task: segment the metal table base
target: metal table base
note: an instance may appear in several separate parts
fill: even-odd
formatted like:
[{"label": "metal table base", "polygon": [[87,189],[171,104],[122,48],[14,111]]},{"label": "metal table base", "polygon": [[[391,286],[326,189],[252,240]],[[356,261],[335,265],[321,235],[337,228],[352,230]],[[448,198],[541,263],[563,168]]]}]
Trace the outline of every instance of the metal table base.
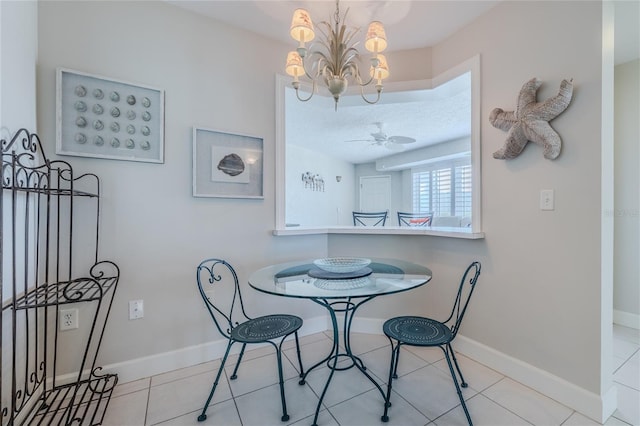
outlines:
[{"label": "metal table base", "polygon": [[[355,367],[367,377],[376,387],[384,400],[385,394],[382,388],[372,376],[366,371],[367,369],[362,360],[354,354],[351,348],[350,331],[353,319],[356,311],[361,305],[376,297],[371,296],[354,303],[351,298],[331,302],[326,299],[316,298],[309,299],[326,308],[330,315],[333,331],[333,346],[331,351],[328,356],[311,367],[302,375],[298,385],[305,385],[308,374],[316,368],[324,364],[329,368],[330,372],[319,399],[316,409],[312,426],[317,426],[317,422],[322,403],[330,384],[335,371],[341,371],[348,370]],[[344,325],[343,330],[344,352],[340,351],[337,313],[344,313]],[[338,360],[347,358],[351,360],[351,364],[344,366],[338,366]]]}]

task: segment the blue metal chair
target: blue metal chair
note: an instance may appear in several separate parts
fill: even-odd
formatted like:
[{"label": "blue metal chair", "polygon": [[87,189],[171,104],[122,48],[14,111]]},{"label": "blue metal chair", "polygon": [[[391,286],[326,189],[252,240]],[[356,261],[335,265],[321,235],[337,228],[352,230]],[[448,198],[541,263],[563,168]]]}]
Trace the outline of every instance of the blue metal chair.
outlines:
[{"label": "blue metal chair", "polygon": [[[224,260],[212,258],[201,262],[197,269],[197,282],[200,293],[218,331],[229,341],[211,390],[203,409],[197,420],[201,422],[207,419],[206,412],[214,394],[232,346],[237,342],[242,344],[238,360],[230,379],[235,380],[247,344],[266,343],[272,344],[276,351],[280,390],[283,414],[280,420],[289,421],[286,405],[282,363],[282,345],[285,339],[293,333],[295,337],[298,361],[300,366],[300,378],[304,375],[299,345],[298,332],[304,321],[298,316],[283,314],[276,314],[252,318],[246,314],[243,303],[237,274],[231,265]],[[232,282],[234,287],[221,285],[228,281]],[[277,344],[271,340],[281,339]]]},{"label": "blue metal chair", "polygon": [[[459,398],[469,424],[473,424],[462,394],[460,386],[464,388],[468,386],[464,379],[451,344],[456,336],[469,303],[472,294],[481,271],[481,262],[474,261],[467,268],[461,280],[453,308],[448,318],[442,322],[428,318],[416,316],[403,316],[390,319],[383,324],[383,332],[389,339],[392,350],[384,412],[381,418],[383,422],[389,421],[388,409],[391,405],[390,401],[392,386],[392,380],[398,378],[397,372],[400,350],[401,346],[405,345],[423,347],[438,347],[443,350]],[[453,365],[460,376],[460,385],[457,379]]]},{"label": "blue metal chair", "polygon": [[384,226],[386,222],[388,215],[388,211],[378,212],[362,212],[352,211],[354,226]]}]

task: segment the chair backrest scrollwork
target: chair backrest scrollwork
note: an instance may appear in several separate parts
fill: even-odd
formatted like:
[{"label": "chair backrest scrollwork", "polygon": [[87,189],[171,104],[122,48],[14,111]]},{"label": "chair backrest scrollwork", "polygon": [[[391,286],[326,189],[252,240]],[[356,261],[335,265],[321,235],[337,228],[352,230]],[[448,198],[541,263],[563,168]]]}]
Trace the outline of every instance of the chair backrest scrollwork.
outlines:
[{"label": "chair backrest scrollwork", "polygon": [[[197,282],[199,291],[217,329],[224,337],[229,338],[231,330],[239,323],[250,319],[245,312],[237,274],[233,267],[223,259],[211,258],[202,261],[197,268]],[[224,285],[226,282],[233,285]]]},{"label": "chair backrest scrollwork", "polygon": [[476,286],[477,281],[481,271],[481,263],[477,261],[473,261],[467,268],[461,280],[453,308],[449,317],[449,318],[443,322],[449,324],[454,337],[457,333],[467,309],[470,300]]}]

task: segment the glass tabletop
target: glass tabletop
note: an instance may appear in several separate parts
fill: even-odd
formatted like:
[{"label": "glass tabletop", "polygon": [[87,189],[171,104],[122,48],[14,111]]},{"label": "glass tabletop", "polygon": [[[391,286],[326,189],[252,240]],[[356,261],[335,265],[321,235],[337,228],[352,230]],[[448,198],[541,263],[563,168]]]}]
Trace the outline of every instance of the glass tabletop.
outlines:
[{"label": "glass tabletop", "polygon": [[352,275],[326,274],[327,278],[322,274],[314,274],[317,270],[313,259],[302,260],[267,266],[252,273],[249,278],[249,285],[260,292],[281,296],[301,298],[334,299],[352,297],[365,297],[402,292],[409,290],[427,283],[431,278],[431,270],[421,265],[397,259],[381,258],[371,258],[371,262],[368,266],[372,272],[357,273]]}]

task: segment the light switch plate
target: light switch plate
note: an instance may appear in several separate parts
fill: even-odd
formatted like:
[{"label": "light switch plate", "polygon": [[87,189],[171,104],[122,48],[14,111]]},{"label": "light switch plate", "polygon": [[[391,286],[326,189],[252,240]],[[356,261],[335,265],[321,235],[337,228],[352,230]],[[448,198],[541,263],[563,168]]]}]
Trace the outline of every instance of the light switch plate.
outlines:
[{"label": "light switch plate", "polygon": [[550,211],[554,210],[554,189],[545,189],[540,191],[540,210],[546,211]]}]

